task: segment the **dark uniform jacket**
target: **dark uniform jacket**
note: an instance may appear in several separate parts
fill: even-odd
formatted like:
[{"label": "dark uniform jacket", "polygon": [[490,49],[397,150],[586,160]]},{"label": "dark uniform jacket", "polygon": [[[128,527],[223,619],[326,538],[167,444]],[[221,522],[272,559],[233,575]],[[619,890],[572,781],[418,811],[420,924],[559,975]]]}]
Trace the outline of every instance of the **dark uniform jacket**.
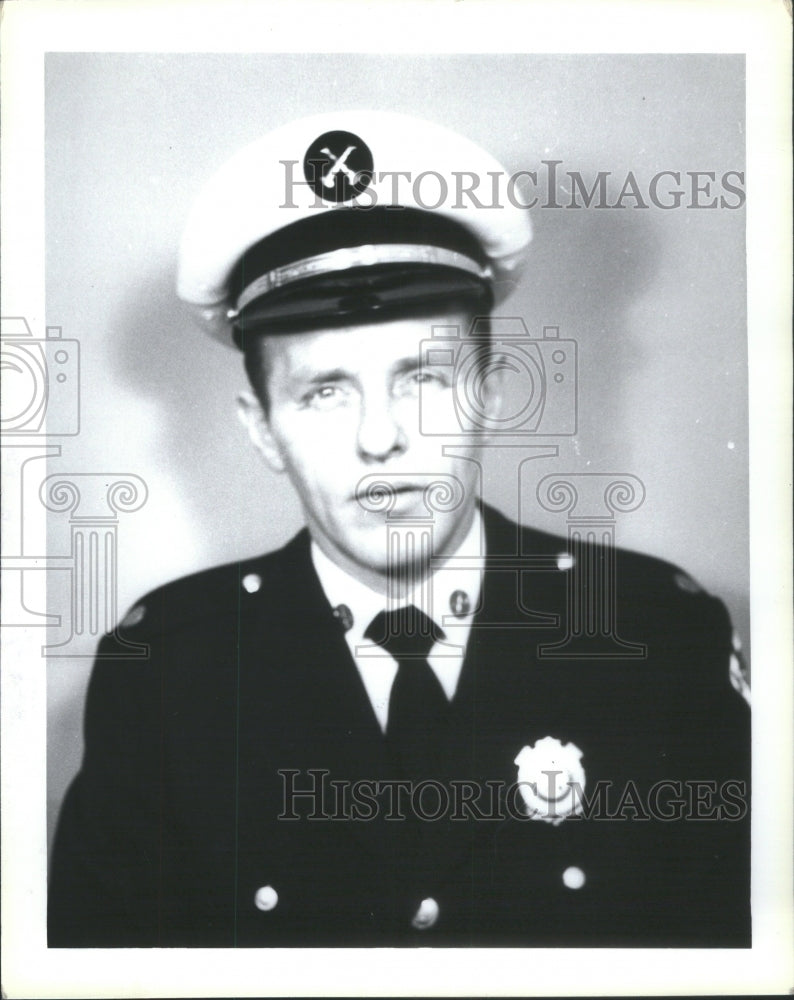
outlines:
[{"label": "dark uniform jacket", "polygon": [[[424,796],[425,820],[393,804],[390,820],[382,782],[399,777],[340,628],[313,569],[305,530],[278,552],[180,579],[147,595],[120,634],[124,640],[149,644],[148,659],[102,658],[122,651],[112,635],[103,639],[87,696],[84,762],[62,808],[52,859],[49,898],[49,946],[315,946],[418,945],[531,946],[749,946],[749,712],[727,677],[732,633],[725,607],[668,563],[631,553],[585,546],[573,554],[590,568],[577,577],[551,560],[525,573],[503,555],[556,556],[569,547],[564,540],[514,525],[486,508],[488,568],[448,726],[438,733],[438,777],[468,783],[469,807],[454,799],[443,813],[437,787]],[[555,824],[525,813],[516,790],[518,753],[548,736],[581,752],[585,808]],[[615,582],[613,623],[588,606],[593,572]],[[411,923],[420,902],[432,898],[438,919],[423,931]],[[646,646],[645,656],[621,656],[618,640]],[[547,652],[573,631],[580,643]],[[356,811],[337,793],[355,788]],[[259,590],[240,584],[255,575]]]}]

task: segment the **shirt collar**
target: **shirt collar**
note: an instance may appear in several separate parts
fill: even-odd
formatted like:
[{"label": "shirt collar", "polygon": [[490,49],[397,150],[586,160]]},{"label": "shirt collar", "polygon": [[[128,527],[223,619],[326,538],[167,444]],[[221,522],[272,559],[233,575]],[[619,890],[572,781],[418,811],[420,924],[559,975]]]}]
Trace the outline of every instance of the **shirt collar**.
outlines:
[{"label": "shirt collar", "polygon": [[[447,631],[450,624],[470,624],[478,605],[482,583],[482,569],[471,567],[471,560],[484,560],[485,548],[482,518],[478,508],[475,513],[470,529],[457,550],[440,569],[436,570],[430,579],[430,586],[419,586],[396,606],[414,604]],[[385,609],[387,601],[386,596],[372,589],[338,566],[311,540],[311,558],[325,595],[333,608],[344,604],[352,614],[353,622],[348,632],[348,641],[364,642],[364,632],[377,613]],[[457,613],[453,618],[453,596],[459,590],[467,599],[467,614],[461,614],[460,602],[454,602]],[[455,563],[459,559],[470,563],[465,568]]]}]

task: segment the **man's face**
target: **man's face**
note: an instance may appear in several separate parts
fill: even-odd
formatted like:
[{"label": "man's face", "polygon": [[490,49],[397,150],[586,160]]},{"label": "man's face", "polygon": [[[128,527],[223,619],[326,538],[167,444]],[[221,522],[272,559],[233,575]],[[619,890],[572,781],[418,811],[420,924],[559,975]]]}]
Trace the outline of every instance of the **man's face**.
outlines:
[{"label": "man's face", "polygon": [[[386,555],[386,510],[392,517],[433,517],[433,556],[452,554],[469,530],[478,496],[478,449],[471,438],[456,438],[455,456],[443,454],[444,439],[420,432],[420,406],[433,409],[444,427],[454,426],[454,384],[449,369],[424,368],[420,363],[421,342],[430,336],[432,325],[457,326],[465,336],[470,318],[464,313],[424,318],[407,318],[306,333],[267,337],[264,347],[268,401],[267,414],[254,394],[241,395],[241,412],[258,447],[274,470],[287,473],[298,495],[313,539],[332,560],[367,584],[383,590],[389,573],[398,568]],[[424,504],[425,490],[433,481],[449,481],[453,476],[463,494],[455,509],[436,511]],[[393,506],[362,499],[362,489],[376,476],[396,490]],[[495,412],[498,402],[498,385],[486,379],[484,405]]]}]

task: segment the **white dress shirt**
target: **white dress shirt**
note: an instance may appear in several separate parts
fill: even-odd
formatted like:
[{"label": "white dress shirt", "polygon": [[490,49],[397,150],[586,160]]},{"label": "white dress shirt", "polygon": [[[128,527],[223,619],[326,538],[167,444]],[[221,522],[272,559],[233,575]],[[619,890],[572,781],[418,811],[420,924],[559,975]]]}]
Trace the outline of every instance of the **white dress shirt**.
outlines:
[{"label": "white dress shirt", "polygon": [[351,611],[353,621],[345,636],[378,722],[385,733],[387,726],[390,692],[398,670],[398,664],[385,649],[364,638],[367,628],[379,612],[413,604],[436,622],[444,631],[446,638],[433,644],[427,659],[448,699],[453,699],[457,687],[473,618],[479,604],[482,582],[482,569],[456,566],[456,558],[484,559],[485,549],[481,515],[476,510],[472,525],[460,548],[429,579],[398,601],[387,602],[386,596],[370,588],[339,567],[312,541],[311,554],[314,566],[326,596],[334,609],[343,604]]}]

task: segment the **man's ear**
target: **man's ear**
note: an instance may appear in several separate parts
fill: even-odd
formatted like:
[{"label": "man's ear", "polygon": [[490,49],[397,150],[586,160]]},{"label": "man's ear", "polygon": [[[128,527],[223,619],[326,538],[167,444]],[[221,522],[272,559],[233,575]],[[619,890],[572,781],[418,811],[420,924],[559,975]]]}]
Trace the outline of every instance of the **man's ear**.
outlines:
[{"label": "man's ear", "polygon": [[251,441],[273,471],[279,473],[284,472],[285,464],[281,451],[272,433],[268,419],[260,400],[252,391],[242,390],[237,397],[238,417],[247,430]]}]

